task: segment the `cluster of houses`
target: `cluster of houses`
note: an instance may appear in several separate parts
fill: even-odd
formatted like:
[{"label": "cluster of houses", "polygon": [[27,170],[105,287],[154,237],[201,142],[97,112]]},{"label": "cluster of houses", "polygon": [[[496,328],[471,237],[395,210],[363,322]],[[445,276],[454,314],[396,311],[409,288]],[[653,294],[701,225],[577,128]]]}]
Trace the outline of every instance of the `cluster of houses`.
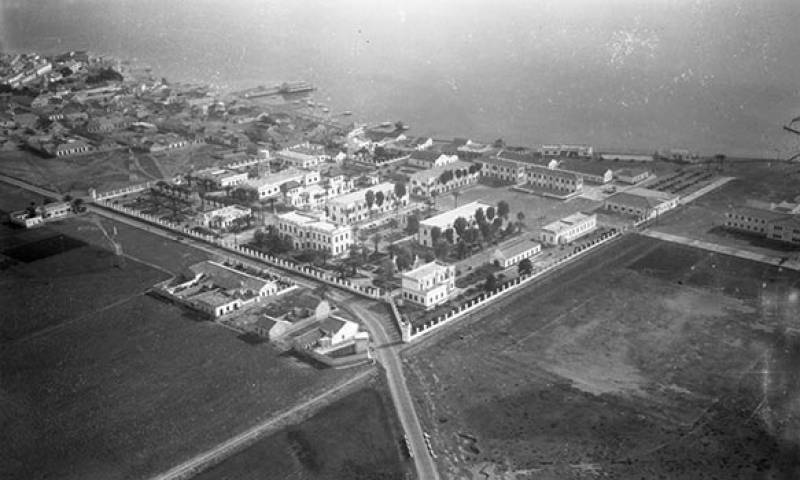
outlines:
[{"label": "cluster of houses", "polygon": [[[347,347],[352,347],[354,353],[362,353],[369,347],[369,333],[360,330],[359,324],[335,314],[329,302],[304,291],[299,291],[297,286],[267,272],[231,266],[213,261],[204,261],[190,266],[181,276],[156,284],[152,290],[160,295],[196,311],[212,319],[225,321],[273,342],[281,342],[302,350],[311,350],[322,355]],[[252,319],[241,324],[235,322],[242,317]]]},{"label": "cluster of houses", "polygon": [[68,202],[53,202],[37,206],[33,206],[25,210],[10,212],[9,217],[10,223],[27,228],[31,228],[42,224],[46,222],[58,220],[68,216],[73,213],[73,206]]}]

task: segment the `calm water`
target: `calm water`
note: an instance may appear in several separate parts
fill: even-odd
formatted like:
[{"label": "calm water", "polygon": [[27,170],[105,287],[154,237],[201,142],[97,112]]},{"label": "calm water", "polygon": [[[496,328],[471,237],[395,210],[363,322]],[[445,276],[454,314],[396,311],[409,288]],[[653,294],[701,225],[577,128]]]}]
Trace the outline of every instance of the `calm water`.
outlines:
[{"label": "calm water", "polygon": [[200,80],[232,88],[265,84],[290,79],[306,79],[321,87],[316,97],[337,110],[352,110],[365,120],[403,119],[419,132],[492,140],[500,136],[513,143],[582,142],[613,148],[630,147],[647,151],[662,147],[686,147],[709,153],[773,156],[800,150],[800,142],[780,129],[782,124],[800,113],[800,4],[797,0],[616,0],[369,1],[155,0],[0,0],[0,39],[7,50],[53,51],[83,49],[139,60],[172,80]]}]

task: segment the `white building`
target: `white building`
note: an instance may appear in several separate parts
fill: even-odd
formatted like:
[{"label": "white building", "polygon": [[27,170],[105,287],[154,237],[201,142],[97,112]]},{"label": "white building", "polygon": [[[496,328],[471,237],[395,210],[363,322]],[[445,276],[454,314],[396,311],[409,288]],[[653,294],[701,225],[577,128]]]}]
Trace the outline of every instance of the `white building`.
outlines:
[{"label": "white building", "polygon": [[[340,224],[351,224],[370,219],[371,215],[392,211],[399,205],[405,207],[408,203],[408,192],[401,198],[396,198],[394,191],[395,187],[393,183],[385,182],[332,198],[327,202],[328,214],[331,221]],[[375,197],[371,207],[367,205],[367,191],[372,191]],[[383,202],[379,205],[377,200],[379,191],[383,196]]]},{"label": "white building", "polygon": [[617,180],[624,183],[632,184],[636,184],[645,180],[650,177],[650,170],[643,168],[622,168],[624,169],[617,170],[614,175]]},{"label": "white building", "polygon": [[221,229],[226,229],[231,227],[236,219],[246,218],[252,215],[252,209],[248,207],[237,205],[229,205],[218,209],[202,213],[198,215],[198,222],[209,227]]},{"label": "white building", "polygon": [[319,327],[323,335],[319,342],[320,347],[325,348],[333,347],[340,344],[353,340],[359,332],[359,324],[339,317],[331,316],[320,322]]},{"label": "white building", "polygon": [[485,157],[477,160],[482,166],[479,174],[484,177],[494,178],[507,183],[516,185],[524,182],[526,177],[525,163],[494,157]]},{"label": "white building", "polygon": [[554,192],[559,195],[566,196],[574,195],[583,191],[583,179],[580,175],[573,173],[537,165],[530,165],[526,167],[527,177],[527,183],[534,187]]},{"label": "white building", "polygon": [[[469,169],[474,165],[470,163],[459,160],[448,165],[419,171],[410,175],[409,180],[409,184],[412,194],[423,196],[430,196],[434,194],[440,195],[444,193],[476,183],[479,174],[478,172],[470,173]],[[452,178],[446,183],[442,184],[440,180],[442,174],[447,171],[451,171],[453,174]]]},{"label": "white building", "polygon": [[253,179],[248,179],[245,183],[246,187],[257,191],[259,199],[267,198],[281,195],[281,186],[285,184],[293,181],[305,186],[315,184],[320,181],[320,173],[315,170],[299,170],[292,168],[275,173],[266,176]]},{"label": "white building", "polygon": [[568,157],[591,158],[593,155],[594,151],[592,146],[584,145],[571,145],[562,144],[558,145],[542,145],[541,150],[542,155],[546,157]]},{"label": "white building", "polygon": [[541,252],[541,244],[527,239],[516,239],[499,246],[493,253],[492,259],[496,266],[507,268],[519,263],[524,259],[533,257]]},{"label": "white building", "polygon": [[294,212],[278,215],[278,230],[281,234],[291,238],[296,249],[308,249],[328,252],[333,256],[346,256],[354,240],[352,227],[337,225],[311,215],[302,214]]},{"label": "white building", "polygon": [[556,245],[569,243],[584,235],[588,234],[596,228],[596,222],[597,218],[596,214],[587,215],[579,212],[549,224],[543,227],[540,232],[540,240],[544,243],[550,245]]},{"label": "white building", "polygon": [[660,191],[643,188],[632,188],[622,192],[618,193],[607,198],[604,203],[604,209],[611,211],[633,216],[640,220],[651,219],[677,207],[679,200],[679,196]]},{"label": "white building", "polygon": [[199,179],[211,182],[215,186],[218,188],[226,188],[244,184],[248,179],[248,174],[245,172],[239,172],[231,170],[214,168],[197,171],[193,176]]},{"label": "white building", "polygon": [[72,213],[72,208],[70,202],[56,202],[54,203],[50,203],[37,207],[37,212],[45,221],[49,220],[53,220],[67,216]]},{"label": "white building", "polygon": [[24,211],[17,211],[9,213],[9,219],[11,223],[21,226],[25,228],[31,228],[35,226],[43,224],[43,218],[39,215],[31,215],[28,211],[22,210]]},{"label": "white building", "polygon": [[447,155],[436,151],[418,150],[411,153],[408,159],[408,164],[411,165],[427,169],[444,166],[455,162],[459,159],[457,155]]},{"label": "white building", "polygon": [[[453,228],[455,222],[459,217],[463,217],[467,222],[468,226],[472,226],[476,223],[475,214],[478,209],[483,209],[484,213],[490,205],[479,202],[471,202],[421,221],[418,232],[418,242],[424,246],[433,246],[431,231],[435,228],[439,228],[442,234],[448,229]],[[455,242],[458,240],[458,234],[454,231],[453,237]]]},{"label": "white building", "polygon": [[330,158],[325,152],[323,147],[319,145],[313,145],[308,142],[278,151],[276,156],[291,165],[298,168],[309,169],[313,168],[330,159]]},{"label": "white building", "polygon": [[401,279],[402,293],[402,298],[407,301],[421,305],[427,309],[432,308],[449,300],[455,289],[455,266],[434,261],[423,265],[411,271],[402,273]]}]

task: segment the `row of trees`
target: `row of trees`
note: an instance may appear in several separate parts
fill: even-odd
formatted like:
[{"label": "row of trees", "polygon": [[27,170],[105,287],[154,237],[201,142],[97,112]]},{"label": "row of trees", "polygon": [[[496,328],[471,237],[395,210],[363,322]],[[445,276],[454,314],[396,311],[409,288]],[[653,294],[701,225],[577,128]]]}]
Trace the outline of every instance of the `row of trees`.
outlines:
[{"label": "row of trees", "polygon": [[472,248],[477,245],[482,249],[485,245],[503,237],[511,235],[516,231],[521,231],[523,225],[524,215],[521,211],[517,215],[517,222],[509,221],[510,208],[507,202],[500,200],[496,206],[491,206],[485,209],[480,208],[475,211],[473,222],[463,217],[458,217],[454,222],[453,227],[442,231],[439,227],[434,227],[431,232],[432,245],[437,258],[443,259],[451,254],[451,248],[455,245],[457,258],[461,259],[466,257]]},{"label": "row of trees", "polygon": [[[483,285],[483,289],[488,292],[496,290],[499,286],[499,279],[493,274],[488,274]],[[518,274],[521,276],[530,274],[533,270],[533,266],[531,260],[526,258],[521,261],[518,265]]]}]

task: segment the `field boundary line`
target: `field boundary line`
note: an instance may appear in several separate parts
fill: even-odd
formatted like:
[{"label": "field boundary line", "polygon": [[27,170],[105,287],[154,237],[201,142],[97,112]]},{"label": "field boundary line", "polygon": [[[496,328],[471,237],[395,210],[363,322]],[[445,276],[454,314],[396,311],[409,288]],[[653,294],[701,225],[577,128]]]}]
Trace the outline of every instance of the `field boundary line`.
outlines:
[{"label": "field boundary line", "polygon": [[281,423],[291,417],[307,410],[335,395],[370,377],[376,373],[376,369],[370,368],[289,409],[272,417],[229,439],[219,444],[215,447],[192,458],[163,473],[149,477],[149,480],[184,480],[196,475],[206,469],[236,453],[274,430],[283,426]]}]

